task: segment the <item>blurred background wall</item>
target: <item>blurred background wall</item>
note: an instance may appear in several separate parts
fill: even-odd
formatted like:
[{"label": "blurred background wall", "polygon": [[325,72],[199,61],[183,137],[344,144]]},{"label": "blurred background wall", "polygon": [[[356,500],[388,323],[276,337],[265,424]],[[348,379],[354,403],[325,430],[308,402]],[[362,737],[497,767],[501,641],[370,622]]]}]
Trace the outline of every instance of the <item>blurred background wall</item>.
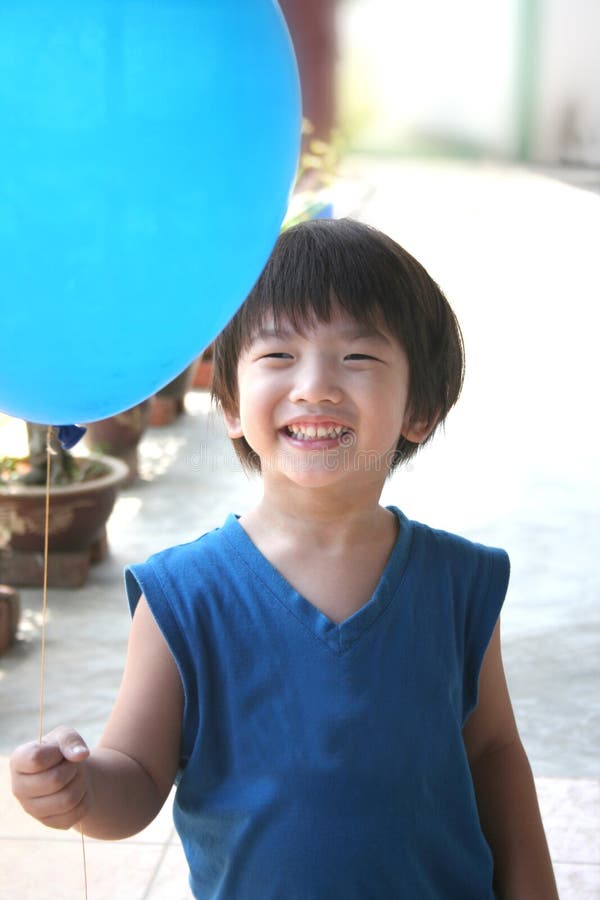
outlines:
[{"label": "blurred background wall", "polygon": [[595,166],[600,164],[600,6],[599,0],[452,0],[297,0],[280,0],[295,42],[302,76],[306,116],[314,122],[319,137],[327,138],[332,124],[338,125],[345,146],[350,150],[396,154],[447,153],[481,155],[553,165],[564,164]]},{"label": "blurred background wall", "polygon": [[532,158],[544,161],[591,165],[600,165],[600,4],[595,0],[539,0],[540,7],[539,40],[540,47],[534,110],[534,129],[532,139]]}]

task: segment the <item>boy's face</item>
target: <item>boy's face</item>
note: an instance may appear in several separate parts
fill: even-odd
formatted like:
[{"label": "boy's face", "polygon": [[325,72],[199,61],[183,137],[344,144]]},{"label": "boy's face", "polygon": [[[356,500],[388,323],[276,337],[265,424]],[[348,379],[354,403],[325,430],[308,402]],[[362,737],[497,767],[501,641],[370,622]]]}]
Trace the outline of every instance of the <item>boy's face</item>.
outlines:
[{"label": "boy's face", "polygon": [[371,328],[359,323],[338,307],[329,323],[318,322],[301,334],[283,322],[277,332],[268,320],[240,357],[237,370],[239,406],[236,414],[225,414],[229,437],[243,437],[260,458],[264,479],[285,479],[299,485],[314,487],[366,479],[383,484],[401,434],[417,443],[425,439],[428,430],[422,425],[408,422],[409,368],[406,354],[399,342],[383,327]]}]

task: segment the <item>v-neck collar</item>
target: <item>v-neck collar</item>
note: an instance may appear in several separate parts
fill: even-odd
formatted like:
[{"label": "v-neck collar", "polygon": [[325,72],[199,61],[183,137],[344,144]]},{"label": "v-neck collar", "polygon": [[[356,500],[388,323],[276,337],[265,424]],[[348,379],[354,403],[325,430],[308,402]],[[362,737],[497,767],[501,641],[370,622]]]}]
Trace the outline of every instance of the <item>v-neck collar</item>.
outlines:
[{"label": "v-neck collar", "polygon": [[223,534],[246,563],[257,578],[261,580],[274,596],[294,617],[320,640],[334,650],[341,653],[348,649],[379,617],[389,605],[398,590],[408,560],[412,535],[411,523],[398,508],[390,506],[386,508],[398,518],[398,535],[389,558],[378,583],[369,601],[349,617],[340,623],[335,623],[313,604],[298,592],[270,562],[257,547],[238,521],[239,517],[232,514],[228,517],[223,527]]}]

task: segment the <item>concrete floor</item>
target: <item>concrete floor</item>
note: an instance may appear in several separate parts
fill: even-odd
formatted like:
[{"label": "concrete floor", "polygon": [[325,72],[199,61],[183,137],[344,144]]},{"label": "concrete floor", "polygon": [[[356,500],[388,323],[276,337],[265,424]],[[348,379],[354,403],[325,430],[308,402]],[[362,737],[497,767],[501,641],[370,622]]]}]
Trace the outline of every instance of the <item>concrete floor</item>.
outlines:
[{"label": "concrete floor", "polygon": [[[597,339],[600,275],[597,265],[597,238],[600,231],[600,197],[537,173],[497,165],[349,160],[336,212],[356,215],[387,231],[424,263],[445,290],[462,323],[467,349],[467,376],[463,397],[444,431],[410,466],[387,482],[383,500],[399,506],[411,517],[509,550],[513,576],[503,618],[505,665],[520,730],[532,764],[563,900],[600,897],[600,579],[597,564],[600,517],[600,477],[597,464]],[[88,585],[76,591],[50,590],[44,707],[47,729],[60,722],[74,723],[91,744],[97,739],[119,684],[129,623],[122,587],[122,566],[169,544],[187,540],[223,521],[229,511],[244,512],[258,495],[261,483],[245,479],[203,392],[188,394],[187,414],[167,429],[150,429],[141,447],[142,480],[121,494],[109,526],[111,556],[93,569]],[[19,642],[0,659],[0,900],[83,897],[81,851],[78,837],[51,832],[28,820],[12,800],[8,791],[7,758],[13,746],[37,735],[41,591],[22,590],[23,621]],[[86,840],[89,898],[189,898],[181,852],[166,809],[152,826],[134,840],[109,845]]]}]

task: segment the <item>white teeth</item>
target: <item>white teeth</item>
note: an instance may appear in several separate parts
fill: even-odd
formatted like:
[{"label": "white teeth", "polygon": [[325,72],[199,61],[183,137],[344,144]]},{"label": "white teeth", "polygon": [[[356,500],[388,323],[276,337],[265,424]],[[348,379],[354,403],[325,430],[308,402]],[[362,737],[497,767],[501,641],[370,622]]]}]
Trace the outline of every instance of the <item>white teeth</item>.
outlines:
[{"label": "white teeth", "polygon": [[298,439],[303,440],[317,438],[334,439],[339,437],[345,429],[341,426],[317,426],[309,425],[305,426],[293,424],[287,427],[288,432]]}]

